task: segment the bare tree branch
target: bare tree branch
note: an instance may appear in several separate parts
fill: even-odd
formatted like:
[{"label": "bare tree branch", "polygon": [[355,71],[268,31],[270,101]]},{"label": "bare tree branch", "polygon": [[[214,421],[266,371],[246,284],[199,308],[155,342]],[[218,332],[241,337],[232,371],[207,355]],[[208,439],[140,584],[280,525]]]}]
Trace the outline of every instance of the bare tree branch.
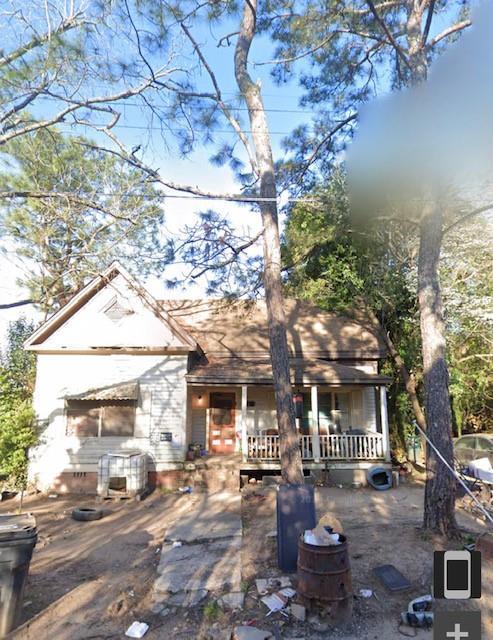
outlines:
[{"label": "bare tree branch", "polygon": [[249,141],[240,124],[222,99],[221,91],[215,75],[202,52],[197,42],[193,37],[190,31],[183,22],[181,27],[192,44],[196,53],[207,72],[210,78],[216,93],[216,101],[221,110],[241,141],[246,151],[254,174],[258,176],[258,169],[255,157]]},{"label": "bare tree branch", "polygon": [[0,304],[0,310],[15,308],[22,306],[28,306],[26,305],[36,304],[36,301],[35,301],[31,299],[25,299],[23,300],[17,301],[12,303]]},{"label": "bare tree branch", "polygon": [[34,37],[27,43],[8,54],[0,58],[0,67],[10,64],[23,56],[30,51],[48,42],[54,36],[59,35],[75,28],[89,23],[89,21],[80,19],[81,13],[74,13],[63,20],[54,31],[50,32],[49,30],[45,33],[39,36]]},{"label": "bare tree branch", "polygon": [[[429,0],[429,4],[428,9],[427,16],[425,24],[423,31],[421,42],[423,47],[425,45],[428,37],[432,22],[433,18],[434,8],[435,8],[436,0]],[[424,5],[423,8],[424,10]]]},{"label": "bare tree branch", "polygon": [[375,19],[378,23],[387,37],[390,43],[394,48],[396,52],[400,57],[407,67],[411,69],[412,67],[405,52],[400,46],[393,36],[383,18],[379,14],[375,5],[372,0],[366,0],[366,4],[367,3]]},{"label": "bare tree branch", "polygon": [[111,216],[116,219],[126,221],[135,226],[136,222],[127,216],[122,216],[90,199],[81,197],[72,192],[52,191],[16,190],[11,190],[7,191],[0,191],[0,199],[27,199],[29,198],[41,200],[54,199],[64,199],[74,204],[80,205]]},{"label": "bare tree branch", "polygon": [[358,113],[354,113],[349,116],[345,119],[337,124],[334,128],[331,129],[317,145],[308,158],[306,159],[304,168],[298,179],[298,183],[305,176],[310,167],[316,159],[322,148],[326,146],[332,139],[334,135],[348,124],[353,121],[358,117]]},{"label": "bare tree branch", "polygon": [[472,20],[466,19],[451,26],[444,30],[436,36],[430,40],[427,46],[428,48],[432,48],[439,42],[445,38],[466,28],[472,25]]},{"label": "bare tree branch", "polygon": [[444,235],[451,231],[453,229],[472,217],[493,209],[493,203],[480,207],[469,212],[455,221],[444,229],[443,234]]},{"label": "bare tree branch", "polygon": [[[70,104],[50,118],[42,120],[35,121],[20,128],[14,128],[10,132],[0,136],[0,146],[5,144],[10,140],[18,136],[27,134],[41,129],[50,127],[63,121],[66,116],[84,108],[91,108],[113,115],[115,110],[106,104],[138,95],[152,87],[155,81],[152,77],[145,80],[137,86],[113,94],[101,96],[95,96],[90,98],[78,100],[70,99],[64,100]],[[175,68],[161,71],[161,76],[166,76],[178,70]]]},{"label": "bare tree branch", "polygon": [[211,270],[220,270],[236,261],[241,253],[252,246],[262,237],[263,229],[254,236],[243,244],[236,247],[230,243],[223,240],[223,243],[232,251],[232,256],[225,260],[216,264],[209,264],[203,268],[198,272],[194,272],[192,276],[195,280]]}]

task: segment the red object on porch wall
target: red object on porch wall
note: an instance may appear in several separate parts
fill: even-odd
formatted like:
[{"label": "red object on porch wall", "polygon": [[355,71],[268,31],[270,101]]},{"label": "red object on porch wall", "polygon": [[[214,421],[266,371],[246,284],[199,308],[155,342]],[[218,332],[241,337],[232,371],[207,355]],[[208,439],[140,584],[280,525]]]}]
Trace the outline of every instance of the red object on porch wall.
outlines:
[{"label": "red object on porch wall", "polygon": [[295,417],[298,418],[303,418],[303,395],[299,393],[297,393],[293,395],[293,399],[295,410]]}]

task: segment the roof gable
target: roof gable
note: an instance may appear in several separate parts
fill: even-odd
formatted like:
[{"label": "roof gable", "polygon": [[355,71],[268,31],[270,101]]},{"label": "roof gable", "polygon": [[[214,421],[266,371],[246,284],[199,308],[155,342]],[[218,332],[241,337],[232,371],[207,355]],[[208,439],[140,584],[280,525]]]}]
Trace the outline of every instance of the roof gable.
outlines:
[{"label": "roof gable", "polygon": [[118,264],[114,263],[104,272],[95,278],[68,303],[37,330],[24,344],[27,349],[39,351],[82,351],[98,349],[157,349],[187,351],[196,349],[196,342],[182,326],[166,312],[140,284]]}]

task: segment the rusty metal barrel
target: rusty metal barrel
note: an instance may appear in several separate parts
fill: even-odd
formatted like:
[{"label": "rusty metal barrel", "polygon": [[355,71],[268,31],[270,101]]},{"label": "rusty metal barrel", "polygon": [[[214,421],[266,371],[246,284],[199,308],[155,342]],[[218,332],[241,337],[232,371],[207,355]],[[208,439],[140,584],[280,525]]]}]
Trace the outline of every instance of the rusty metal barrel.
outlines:
[{"label": "rusty metal barrel", "polygon": [[297,565],[298,577],[297,590],[300,597],[308,604],[317,603],[323,606],[328,606],[335,610],[348,613],[352,608],[352,584],[347,539],[341,534],[339,538],[340,544],[329,546],[318,546],[309,544],[300,536],[298,547],[298,561]]}]

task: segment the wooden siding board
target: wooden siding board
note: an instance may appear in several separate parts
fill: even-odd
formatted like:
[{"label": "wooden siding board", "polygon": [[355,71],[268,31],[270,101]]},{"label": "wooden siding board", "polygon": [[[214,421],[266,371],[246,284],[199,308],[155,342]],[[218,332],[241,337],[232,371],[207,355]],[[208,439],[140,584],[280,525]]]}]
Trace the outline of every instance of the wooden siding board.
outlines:
[{"label": "wooden siding board", "polygon": [[[187,356],[125,355],[43,355],[38,356],[37,380],[34,397],[34,406],[38,419],[44,423],[39,445],[31,452],[30,476],[46,476],[50,474],[73,470],[79,464],[92,465],[95,471],[100,456],[109,451],[125,449],[139,449],[148,453],[155,467],[161,463],[176,462],[184,459],[186,439],[186,380]],[[139,397],[133,438],[110,437],[78,439],[66,435],[65,397],[94,387],[130,380],[139,382]],[[171,432],[172,442],[166,442],[160,438],[162,432]]]}]

